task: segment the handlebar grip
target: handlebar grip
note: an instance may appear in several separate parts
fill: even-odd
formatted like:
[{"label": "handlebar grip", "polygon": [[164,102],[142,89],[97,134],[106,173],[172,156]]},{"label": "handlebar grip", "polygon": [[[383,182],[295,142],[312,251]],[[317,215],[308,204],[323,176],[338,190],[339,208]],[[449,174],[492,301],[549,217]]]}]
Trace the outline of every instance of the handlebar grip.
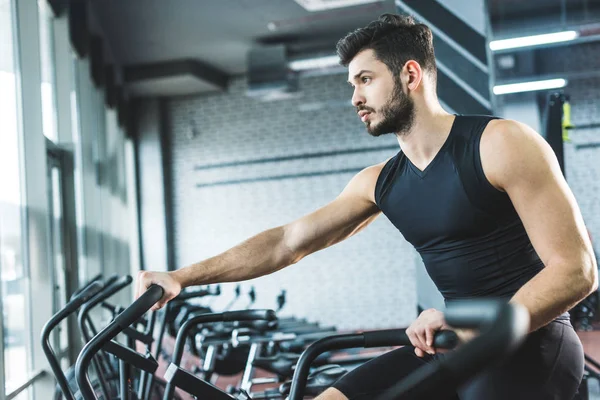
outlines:
[{"label": "handlebar grip", "polygon": [[78,306],[86,302],[90,299],[95,296],[103,289],[103,284],[99,281],[94,281],[87,286],[81,291],[71,298],[71,302],[78,304]]},{"label": "handlebar grip", "polygon": [[136,321],[156,304],[164,295],[164,290],[161,286],[155,285],[151,285],[132,305],[128,307],[120,314],[116,317],[114,322],[121,328],[123,329],[134,323]]},{"label": "handlebar grip", "polygon": [[444,314],[446,322],[453,327],[468,328],[477,328],[494,322],[506,303],[496,300],[479,300],[475,302],[466,300],[460,300],[450,302]]},{"label": "handlebar grip", "polygon": [[452,349],[456,347],[459,343],[459,339],[457,335],[454,331],[448,330],[442,330],[434,333],[434,343],[432,347],[442,349]]},{"label": "handlebar grip", "polygon": [[272,310],[245,310],[243,311],[235,311],[227,312],[223,313],[222,320],[226,322],[238,321],[251,320],[261,320],[272,321],[277,320],[276,313]]},{"label": "handlebar grip", "polygon": [[201,289],[199,290],[183,292],[182,292],[174,299],[181,300],[188,300],[194,298],[198,298],[208,296],[213,294],[212,292],[206,289]]},{"label": "handlebar grip", "polygon": [[104,274],[100,273],[95,276],[89,280],[83,286],[78,289],[71,295],[70,300],[73,300],[84,291],[90,287],[94,282],[99,281],[103,278],[103,275]]},{"label": "handlebar grip", "polygon": [[[388,329],[390,330],[371,331],[363,332],[364,342],[364,348],[375,347],[398,346],[411,345],[410,340],[406,334],[406,329]],[[455,332],[448,330],[443,330],[435,333],[434,338],[434,347],[444,349],[453,349],[459,342],[458,338]]]},{"label": "handlebar grip", "polygon": [[410,341],[408,337],[405,332],[405,329],[388,329],[390,330],[371,331],[363,332],[362,334],[364,338],[364,348],[378,347],[395,346],[410,345]]}]

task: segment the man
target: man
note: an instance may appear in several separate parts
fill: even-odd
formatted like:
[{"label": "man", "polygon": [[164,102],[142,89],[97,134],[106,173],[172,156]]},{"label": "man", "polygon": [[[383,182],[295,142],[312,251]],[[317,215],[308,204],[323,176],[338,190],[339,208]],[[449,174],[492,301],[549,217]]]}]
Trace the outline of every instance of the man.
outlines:
[{"label": "man", "polygon": [[[348,66],[350,83],[354,88],[352,102],[370,134],[376,136],[391,132],[396,135],[401,149],[396,156],[359,172],[336,199],[322,208],[291,223],[265,231],[217,256],[170,273],[141,272],[138,279],[138,296],[152,283],[164,286],[166,294],[155,307],[160,308],[186,286],[246,280],[269,274],[299,261],[310,254],[339,242],[359,232],[383,212],[411,244],[420,252],[428,272],[447,301],[481,297],[502,297],[525,306],[531,317],[531,332],[524,346],[505,364],[481,374],[455,394],[441,388],[438,398],[483,399],[572,399],[583,374],[583,357],[581,344],[569,323],[566,311],[598,287],[595,261],[578,206],[562,175],[552,150],[536,132],[520,123],[483,116],[454,116],[442,110],[436,95],[436,70],[431,31],[427,26],[415,23],[410,17],[387,14],[363,28],[350,33],[338,43],[337,50],[343,65]],[[426,309],[407,330],[413,346],[392,351],[352,371],[320,396],[318,400],[373,399],[412,370],[438,356],[431,345],[433,333],[445,326],[442,312]],[[459,336],[466,342],[475,333],[461,331]]]}]

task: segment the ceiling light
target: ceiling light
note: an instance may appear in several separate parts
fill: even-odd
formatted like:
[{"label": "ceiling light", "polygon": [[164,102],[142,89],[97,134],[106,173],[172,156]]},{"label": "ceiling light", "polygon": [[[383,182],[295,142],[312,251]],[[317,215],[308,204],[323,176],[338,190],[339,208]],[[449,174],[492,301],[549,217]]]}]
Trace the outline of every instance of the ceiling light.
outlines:
[{"label": "ceiling light", "polygon": [[495,95],[533,91],[552,89],[561,88],[567,86],[567,80],[563,79],[549,79],[551,80],[534,81],[510,84],[500,85],[494,86],[493,91]]},{"label": "ceiling light", "polygon": [[292,61],[290,61],[288,65],[291,70],[297,71],[315,69],[326,68],[335,66],[339,66],[339,58],[336,54],[336,56],[328,56],[312,58]]},{"label": "ceiling light", "polygon": [[489,44],[490,49],[494,51],[510,49],[523,47],[534,46],[568,41],[576,39],[579,35],[577,31],[565,31],[553,33],[529,36],[498,40],[491,41]]},{"label": "ceiling light", "polygon": [[383,0],[296,0],[294,1],[307,10],[312,12],[338,8],[354,6],[358,5],[379,2]]}]

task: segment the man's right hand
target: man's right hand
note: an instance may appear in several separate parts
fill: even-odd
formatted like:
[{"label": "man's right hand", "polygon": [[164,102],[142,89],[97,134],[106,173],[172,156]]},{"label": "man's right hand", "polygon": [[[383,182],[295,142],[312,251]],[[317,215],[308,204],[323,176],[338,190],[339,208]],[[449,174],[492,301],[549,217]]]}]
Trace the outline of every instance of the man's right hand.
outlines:
[{"label": "man's right hand", "polygon": [[415,353],[418,357],[422,357],[427,353],[432,355],[435,354],[436,350],[433,346],[434,333],[442,329],[449,329],[449,326],[445,322],[444,315],[441,311],[434,309],[429,309],[422,312],[416,320],[407,328],[406,333],[415,349]]},{"label": "man's right hand", "polygon": [[136,286],[136,293],[135,297],[136,299],[147,290],[150,285],[155,284],[162,287],[164,291],[164,295],[152,308],[153,311],[160,309],[169,301],[178,295],[182,289],[181,283],[175,279],[172,273],[168,272],[162,272],[140,271],[138,274]]}]

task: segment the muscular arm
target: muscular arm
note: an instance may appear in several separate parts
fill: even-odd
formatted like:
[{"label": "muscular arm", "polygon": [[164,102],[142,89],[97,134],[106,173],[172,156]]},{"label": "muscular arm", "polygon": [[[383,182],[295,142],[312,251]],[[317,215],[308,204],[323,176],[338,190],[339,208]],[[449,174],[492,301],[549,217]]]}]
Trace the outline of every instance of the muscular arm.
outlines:
[{"label": "muscular arm", "polygon": [[339,242],[359,232],[377,217],[380,212],[373,199],[375,182],[380,169],[379,165],[367,168],[356,175],[337,198],[330,203],[314,212],[288,224],[265,231],[216,256],[173,272],[175,279],[184,287],[195,285],[246,280],[269,274],[297,262],[308,255]]},{"label": "muscular arm", "polygon": [[525,306],[531,314],[531,332],[542,327],[589,295],[598,286],[597,265],[578,205],[561,172],[553,151],[540,135],[527,126],[513,121],[492,121],[482,136],[481,147],[482,164],[486,175],[492,184],[508,194],[522,221],[533,246],[546,267],[521,288],[511,300]]}]

